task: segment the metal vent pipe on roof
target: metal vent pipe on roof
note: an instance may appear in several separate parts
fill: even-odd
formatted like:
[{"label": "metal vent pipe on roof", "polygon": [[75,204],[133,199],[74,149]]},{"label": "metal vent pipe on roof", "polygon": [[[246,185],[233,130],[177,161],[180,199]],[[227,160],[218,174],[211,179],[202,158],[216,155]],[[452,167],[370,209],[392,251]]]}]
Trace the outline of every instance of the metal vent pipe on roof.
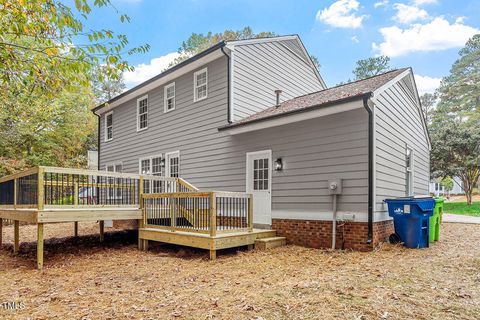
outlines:
[{"label": "metal vent pipe on roof", "polygon": [[282,91],[283,90],[277,90],[279,89],[275,90],[276,98],[276,107],[279,107],[280,105],[280,98]]}]

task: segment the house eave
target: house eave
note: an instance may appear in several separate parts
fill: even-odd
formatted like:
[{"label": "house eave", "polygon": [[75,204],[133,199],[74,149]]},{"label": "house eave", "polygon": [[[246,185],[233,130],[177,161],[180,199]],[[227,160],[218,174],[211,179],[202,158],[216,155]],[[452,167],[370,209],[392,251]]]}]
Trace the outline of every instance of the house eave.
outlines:
[{"label": "house eave", "polygon": [[243,123],[241,122],[228,125],[218,128],[218,131],[224,131],[231,135],[240,134],[264,129],[274,127],[321,117],[342,112],[363,108],[363,104],[362,102],[365,97],[369,97],[371,93],[365,93],[357,95],[305,108],[277,114],[267,117],[253,120]]}]

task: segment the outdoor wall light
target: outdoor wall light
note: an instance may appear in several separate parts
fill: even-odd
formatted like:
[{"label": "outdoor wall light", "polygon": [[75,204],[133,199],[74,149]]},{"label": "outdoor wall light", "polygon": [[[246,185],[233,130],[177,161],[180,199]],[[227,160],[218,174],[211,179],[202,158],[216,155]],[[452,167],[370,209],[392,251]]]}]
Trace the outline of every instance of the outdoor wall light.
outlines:
[{"label": "outdoor wall light", "polygon": [[274,167],[275,171],[279,171],[283,170],[283,163],[282,158],[277,158],[274,162]]},{"label": "outdoor wall light", "polygon": [[160,161],[160,164],[163,168],[165,165],[165,160],[163,157]]}]

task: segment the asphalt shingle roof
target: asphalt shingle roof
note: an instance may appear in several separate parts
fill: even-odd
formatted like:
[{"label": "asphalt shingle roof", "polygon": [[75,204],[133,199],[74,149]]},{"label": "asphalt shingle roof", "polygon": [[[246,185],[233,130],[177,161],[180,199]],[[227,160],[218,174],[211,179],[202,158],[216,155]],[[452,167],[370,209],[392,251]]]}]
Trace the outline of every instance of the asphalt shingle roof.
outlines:
[{"label": "asphalt shingle roof", "polygon": [[372,92],[379,88],[402,73],[409,68],[403,68],[390,71],[383,74],[364,79],[333,87],[294,98],[283,102],[278,106],[273,106],[252,115],[239,121],[235,122],[223,128],[233,127],[282,115],[285,115],[299,111],[307,110],[310,108],[326,105],[349,98],[360,97]]}]

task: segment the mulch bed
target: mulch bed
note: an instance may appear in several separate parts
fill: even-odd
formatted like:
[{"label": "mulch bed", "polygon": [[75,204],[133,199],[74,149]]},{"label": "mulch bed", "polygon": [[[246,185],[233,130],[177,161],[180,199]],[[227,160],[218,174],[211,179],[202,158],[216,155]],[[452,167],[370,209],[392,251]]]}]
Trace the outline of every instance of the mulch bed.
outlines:
[{"label": "mulch bed", "polygon": [[[105,243],[99,243],[97,223],[80,223],[80,237],[73,238],[73,224],[53,224],[45,226],[46,245],[45,266],[43,271],[35,270],[36,226],[21,226],[20,235],[22,243],[20,253],[15,257],[12,252],[12,226],[4,227],[4,243],[0,252],[0,318],[7,319],[302,319],[480,319],[480,225],[443,224],[440,242],[425,250],[413,250],[386,244],[372,252],[330,251],[290,246],[264,251],[231,250],[219,253],[217,261],[209,261],[205,251],[153,243],[149,252],[137,251],[136,232],[106,232]],[[5,306],[7,302],[15,302],[20,308],[12,311]]]}]

